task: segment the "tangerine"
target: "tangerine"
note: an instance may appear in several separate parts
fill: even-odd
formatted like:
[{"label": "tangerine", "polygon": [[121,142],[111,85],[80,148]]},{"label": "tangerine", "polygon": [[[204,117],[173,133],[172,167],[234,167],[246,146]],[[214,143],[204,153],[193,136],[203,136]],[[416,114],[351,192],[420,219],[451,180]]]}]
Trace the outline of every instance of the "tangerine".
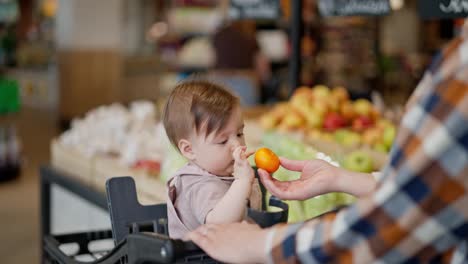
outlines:
[{"label": "tangerine", "polygon": [[261,148],[256,151],[255,156],[255,162],[257,167],[265,170],[270,173],[272,173],[278,170],[280,164],[279,157],[271,150],[267,148]]}]

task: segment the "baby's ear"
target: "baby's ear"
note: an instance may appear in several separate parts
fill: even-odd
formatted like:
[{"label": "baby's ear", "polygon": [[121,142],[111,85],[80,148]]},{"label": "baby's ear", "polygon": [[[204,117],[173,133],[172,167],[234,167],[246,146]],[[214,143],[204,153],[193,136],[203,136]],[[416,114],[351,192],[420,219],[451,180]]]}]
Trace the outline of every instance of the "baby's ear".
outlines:
[{"label": "baby's ear", "polygon": [[192,149],[192,145],[191,142],[185,139],[181,139],[178,143],[178,147],[182,155],[189,160],[194,160],[195,158],[195,156]]}]

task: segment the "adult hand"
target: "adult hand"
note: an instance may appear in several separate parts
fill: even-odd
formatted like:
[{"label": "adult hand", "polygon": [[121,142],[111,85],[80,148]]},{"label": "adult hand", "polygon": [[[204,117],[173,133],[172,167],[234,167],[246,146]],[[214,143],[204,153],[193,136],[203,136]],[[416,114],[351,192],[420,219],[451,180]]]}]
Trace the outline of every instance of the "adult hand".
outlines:
[{"label": "adult hand", "polygon": [[262,169],[257,170],[261,180],[264,185],[272,194],[281,199],[288,200],[304,200],[322,194],[332,192],[344,192],[359,197],[363,197],[372,194],[376,187],[377,182],[371,174],[348,171],[344,169],[334,166],[325,161],[316,159],[312,160],[299,161],[295,160],[289,160],[285,158],[280,158],[281,165],[288,170],[301,172],[300,178],[292,181],[279,181],[271,177],[269,173]]},{"label": "adult hand", "polygon": [[188,234],[187,238],[191,240],[213,258],[223,262],[232,263],[266,263],[265,249],[265,243],[268,230],[266,229],[262,229],[257,225],[243,222],[241,223],[217,224],[209,224],[203,225]]},{"label": "adult hand", "polygon": [[338,168],[325,161],[317,159],[300,161],[296,160],[291,160],[281,157],[280,158],[280,162],[281,166],[288,170],[301,172],[300,178],[292,181],[279,181],[271,177],[271,175],[266,171],[262,169],[258,169],[258,173],[263,184],[272,194],[281,199],[288,200],[304,200],[328,192],[333,191],[333,183],[337,176]]}]

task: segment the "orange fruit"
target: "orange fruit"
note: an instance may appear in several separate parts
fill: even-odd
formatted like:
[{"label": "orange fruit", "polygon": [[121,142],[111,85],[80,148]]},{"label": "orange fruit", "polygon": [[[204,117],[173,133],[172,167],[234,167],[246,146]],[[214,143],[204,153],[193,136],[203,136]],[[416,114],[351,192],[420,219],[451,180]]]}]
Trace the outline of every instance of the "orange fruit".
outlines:
[{"label": "orange fruit", "polygon": [[265,170],[270,173],[274,172],[279,168],[280,162],[278,157],[274,152],[267,148],[261,148],[256,151],[255,156],[255,162],[257,167]]}]

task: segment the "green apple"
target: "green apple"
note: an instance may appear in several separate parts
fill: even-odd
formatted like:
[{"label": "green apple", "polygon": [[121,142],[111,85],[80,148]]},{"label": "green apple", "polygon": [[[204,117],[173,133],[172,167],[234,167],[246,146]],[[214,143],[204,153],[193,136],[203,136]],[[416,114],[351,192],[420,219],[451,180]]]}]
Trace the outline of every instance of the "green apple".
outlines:
[{"label": "green apple", "polygon": [[369,116],[371,112],[373,107],[371,103],[366,99],[359,99],[355,101],[353,105],[354,105],[354,111],[359,115],[365,116]]},{"label": "green apple", "polygon": [[306,97],[299,94],[295,94],[297,95],[292,96],[289,102],[290,102],[291,107],[293,108],[302,114],[304,114],[309,108],[309,99]]},{"label": "green apple", "polygon": [[395,126],[392,125],[390,126],[385,127],[383,134],[383,142],[387,149],[390,149],[392,145],[396,135],[396,130]]},{"label": "green apple", "polygon": [[294,112],[289,112],[284,118],[282,121],[282,122],[286,127],[291,128],[297,128],[301,126],[302,125],[304,121],[303,119],[298,113]]},{"label": "green apple", "polygon": [[336,131],[335,131],[334,135],[335,141],[336,141],[340,144],[346,146],[352,146],[359,145],[361,141],[361,136],[357,133],[351,131],[347,129],[340,129]]},{"label": "green apple", "polygon": [[335,141],[341,144],[344,140],[346,136],[350,133],[350,131],[346,129],[339,129],[335,131],[334,134]]},{"label": "green apple", "polygon": [[343,167],[352,171],[360,172],[369,173],[373,171],[373,161],[371,157],[366,153],[362,151],[357,150],[350,153],[346,155],[343,161]]},{"label": "green apple", "polygon": [[327,98],[330,94],[330,90],[327,86],[323,85],[317,85],[313,87],[313,94],[315,99],[323,99]]},{"label": "green apple", "polygon": [[373,145],[373,149],[380,152],[385,153],[389,152],[387,147],[384,143],[378,142]]},{"label": "green apple", "polygon": [[389,126],[394,126],[392,122],[386,119],[382,118],[376,121],[376,127],[383,129],[384,129]]},{"label": "green apple", "polygon": [[309,108],[304,116],[305,120],[306,118],[307,126],[310,128],[318,128],[322,126],[323,120],[323,114],[315,109],[313,108]]}]

